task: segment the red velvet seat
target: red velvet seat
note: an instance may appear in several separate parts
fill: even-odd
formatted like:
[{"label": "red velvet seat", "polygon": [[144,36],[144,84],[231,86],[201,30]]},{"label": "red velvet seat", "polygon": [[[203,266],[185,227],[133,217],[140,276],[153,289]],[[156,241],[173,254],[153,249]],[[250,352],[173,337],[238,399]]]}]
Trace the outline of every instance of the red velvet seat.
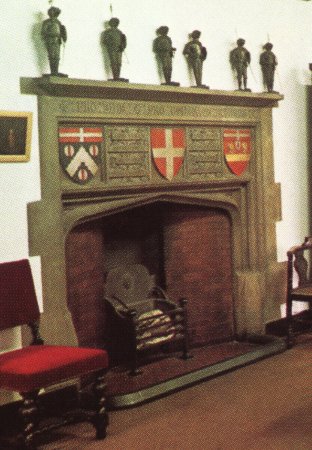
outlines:
[{"label": "red velvet seat", "polygon": [[58,346],[39,345],[37,346],[31,346],[0,355],[0,385],[2,389],[7,389],[22,392],[28,392],[32,390],[40,389],[58,383],[63,380],[74,378],[79,374],[83,374],[96,371],[108,366],[108,361],[107,354],[101,350],[93,349]]},{"label": "red velvet seat", "polygon": [[61,346],[44,345],[39,333],[39,328],[37,324],[40,314],[37,301],[30,266],[28,260],[23,260],[0,264],[0,330],[25,324],[30,325],[33,336],[32,345],[24,348],[0,354],[0,389],[19,392],[23,399],[23,404],[20,410],[24,427],[19,444],[19,448],[35,449],[34,436],[41,432],[40,428],[36,429],[35,424],[37,420],[37,402],[40,389],[93,372],[97,374],[94,390],[97,401],[97,408],[91,419],[96,429],[96,436],[99,440],[105,437],[108,420],[105,404],[105,389],[104,376],[108,366],[108,356],[106,351],[98,349]]}]

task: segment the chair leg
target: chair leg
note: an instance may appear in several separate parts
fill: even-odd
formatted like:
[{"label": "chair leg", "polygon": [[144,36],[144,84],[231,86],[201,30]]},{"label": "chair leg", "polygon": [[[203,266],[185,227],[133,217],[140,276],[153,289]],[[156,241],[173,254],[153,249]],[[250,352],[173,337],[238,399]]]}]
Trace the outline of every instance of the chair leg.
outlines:
[{"label": "chair leg", "polygon": [[294,335],[292,319],[292,304],[291,300],[287,300],[286,309],[287,332],[287,338],[286,336],[287,342],[287,348],[289,349],[293,347],[294,341]]},{"label": "chair leg", "polygon": [[29,450],[36,450],[36,446],[34,441],[34,437],[35,431],[38,421],[38,409],[37,405],[38,391],[26,393],[21,394],[23,401],[22,405],[19,410],[19,414],[22,420],[23,425],[22,440],[22,448]]},{"label": "chair leg", "polygon": [[96,381],[93,387],[93,391],[96,399],[96,411],[95,415],[93,419],[93,424],[96,430],[96,439],[104,439],[107,433],[106,430],[109,422],[106,407],[106,384],[105,380],[106,370],[98,372]]},{"label": "chair leg", "polygon": [[293,327],[291,321],[290,322],[288,326],[287,343],[287,348],[290,349],[293,347],[294,343],[294,336]]}]

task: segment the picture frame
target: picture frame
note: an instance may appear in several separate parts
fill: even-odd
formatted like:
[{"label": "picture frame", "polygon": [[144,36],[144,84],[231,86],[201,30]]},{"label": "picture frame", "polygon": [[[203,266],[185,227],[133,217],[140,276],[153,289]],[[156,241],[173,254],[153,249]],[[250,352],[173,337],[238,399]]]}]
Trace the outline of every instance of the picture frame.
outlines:
[{"label": "picture frame", "polygon": [[0,111],[0,162],[26,162],[30,160],[30,154],[32,130],[32,112]]}]

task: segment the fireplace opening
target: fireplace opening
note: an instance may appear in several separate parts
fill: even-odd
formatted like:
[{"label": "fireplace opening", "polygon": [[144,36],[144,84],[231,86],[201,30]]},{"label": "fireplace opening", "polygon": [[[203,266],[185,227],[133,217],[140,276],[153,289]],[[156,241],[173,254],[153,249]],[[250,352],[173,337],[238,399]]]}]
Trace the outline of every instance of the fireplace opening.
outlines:
[{"label": "fireplace opening", "polygon": [[233,340],[235,334],[234,303],[232,272],[232,243],[231,220],[226,211],[216,208],[165,202],[159,202],[152,204],[138,207],[76,226],[69,234],[66,241],[66,258],[68,305],[71,312],[79,344],[99,347],[106,346],[107,319],[103,300],[103,293],[107,272],[120,264],[143,264],[155,277],[155,281],[174,302],[184,296],[188,301],[189,332],[190,344],[192,348]]}]

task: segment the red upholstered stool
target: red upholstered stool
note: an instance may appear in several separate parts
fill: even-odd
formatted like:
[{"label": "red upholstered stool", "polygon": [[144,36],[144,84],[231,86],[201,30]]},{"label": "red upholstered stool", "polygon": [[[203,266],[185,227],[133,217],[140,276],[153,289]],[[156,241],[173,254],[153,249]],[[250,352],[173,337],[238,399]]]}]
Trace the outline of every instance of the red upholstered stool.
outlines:
[{"label": "red upholstered stool", "polygon": [[[105,439],[108,422],[108,417],[105,407],[105,373],[108,367],[108,356],[106,351],[98,349],[61,346],[44,345],[39,333],[38,321],[40,314],[37,302],[30,266],[28,260],[23,260],[0,264],[0,330],[25,324],[29,325],[32,331],[33,340],[30,346],[12,351],[0,354],[0,389],[19,392],[23,400],[20,412],[24,426],[21,434],[18,438],[18,448],[35,449],[34,436],[46,430],[37,426],[38,420],[38,393],[43,388],[93,372],[97,374],[96,380],[93,389],[97,402],[96,411],[92,414],[88,414],[87,418],[91,420],[96,430],[97,439]],[[66,423],[69,421],[67,416]]]}]

